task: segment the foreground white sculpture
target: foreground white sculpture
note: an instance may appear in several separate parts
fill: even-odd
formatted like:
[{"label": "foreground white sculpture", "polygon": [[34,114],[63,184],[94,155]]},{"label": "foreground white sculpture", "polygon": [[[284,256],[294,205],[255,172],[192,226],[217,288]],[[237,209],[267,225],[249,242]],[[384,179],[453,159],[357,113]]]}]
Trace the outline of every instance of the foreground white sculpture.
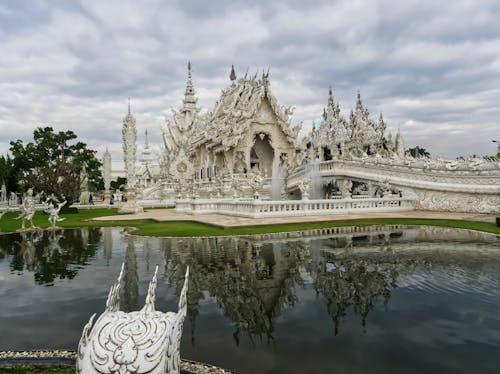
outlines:
[{"label": "foreground white sculpture", "polygon": [[178,313],[169,312],[165,313],[154,310],[155,294],[158,266],[150,283],[144,307],[138,312],[125,313],[119,310],[120,302],[119,298],[120,284],[124,268],[123,264],[117,281],[110,289],[104,313],[100,316],[91,331],[94,314],[84,328],[78,347],[77,368],[77,373],[148,373],[152,374],[161,373],[179,373],[180,355],[180,343],[184,319],[187,311],[187,294],[189,271],[189,266],[186,271],[184,284],[180,296]]}]

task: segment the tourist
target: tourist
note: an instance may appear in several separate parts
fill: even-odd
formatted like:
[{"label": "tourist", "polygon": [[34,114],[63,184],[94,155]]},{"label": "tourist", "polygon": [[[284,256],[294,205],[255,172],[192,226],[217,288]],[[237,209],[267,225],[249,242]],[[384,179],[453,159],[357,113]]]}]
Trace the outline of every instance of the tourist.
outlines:
[{"label": "tourist", "polygon": [[115,198],[113,193],[112,195],[111,193],[110,200],[110,205],[114,205],[114,198]]},{"label": "tourist", "polygon": [[91,193],[89,196],[89,205],[94,205],[93,196]]}]

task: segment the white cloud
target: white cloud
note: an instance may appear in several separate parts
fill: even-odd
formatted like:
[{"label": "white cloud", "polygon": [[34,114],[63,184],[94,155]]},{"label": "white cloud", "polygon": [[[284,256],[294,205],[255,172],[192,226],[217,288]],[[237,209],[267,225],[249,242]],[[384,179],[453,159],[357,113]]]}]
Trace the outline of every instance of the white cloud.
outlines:
[{"label": "white cloud", "polygon": [[500,34],[500,5],[494,1],[458,1],[453,3],[385,0],[375,1],[255,2],[251,4],[237,1],[191,2],[150,1],[108,1],[2,3],[0,10],[0,152],[6,152],[10,140],[19,138],[29,140],[36,126],[51,125],[58,130],[71,129],[92,147],[102,152],[107,144],[115,159],[121,159],[121,121],[126,112],[127,97],[131,96],[140,136],[148,128],[151,143],[159,149],[161,142],[160,128],[170,108],[180,106],[185,82],[185,65],[189,58],[193,64],[193,75],[200,105],[210,111],[221,90],[227,86],[230,65],[234,63],[239,75],[271,66],[271,87],[281,104],[296,106],[294,122],[304,121],[306,129],[321,116],[329,85],[333,85],[335,99],[339,101],[345,117],[354,104],[356,91],[361,89],[364,102],[375,116],[382,111],[392,131],[401,127],[408,145],[423,145],[432,153],[453,157],[459,155],[493,153],[495,147],[486,146],[499,132]]}]

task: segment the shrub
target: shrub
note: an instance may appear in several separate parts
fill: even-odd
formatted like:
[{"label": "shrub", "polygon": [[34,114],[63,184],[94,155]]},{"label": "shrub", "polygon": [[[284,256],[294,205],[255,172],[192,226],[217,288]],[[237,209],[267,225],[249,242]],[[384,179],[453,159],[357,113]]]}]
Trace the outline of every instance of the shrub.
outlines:
[{"label": "shrub", "polygon": [[75,207],[73,207],[63,206],[60,211],[61,214],[78,214],[79,212],[77,208]]}]

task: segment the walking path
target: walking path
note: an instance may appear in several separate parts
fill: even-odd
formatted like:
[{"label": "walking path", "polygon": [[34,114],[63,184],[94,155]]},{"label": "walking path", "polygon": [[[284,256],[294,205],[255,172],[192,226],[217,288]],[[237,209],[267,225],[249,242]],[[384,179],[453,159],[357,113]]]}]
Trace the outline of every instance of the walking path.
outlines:
[{"label": "walking path", "polygon": [[402,218],[425,219],[439,219],[462,220],[476,221],[494,223],[495,221],[495,216],[486,214],[462,213],[427,211],[417,211],[373,213],[366,213],[343,215],[326,215],[295,217],[282,217],[248,218],[231,216],[219,214],[210,214],[194,215],[177,212],[172,209],[154,209],[140,213],[114,216],[98,217],[91,220],[96,221],[116,221],[139,220],[153,220],[158,222],[181,221],[192,221],[223,228],[235,228],[251,226],[259,226],[294,223],[322,222],[340,220],[380,218]]}]

